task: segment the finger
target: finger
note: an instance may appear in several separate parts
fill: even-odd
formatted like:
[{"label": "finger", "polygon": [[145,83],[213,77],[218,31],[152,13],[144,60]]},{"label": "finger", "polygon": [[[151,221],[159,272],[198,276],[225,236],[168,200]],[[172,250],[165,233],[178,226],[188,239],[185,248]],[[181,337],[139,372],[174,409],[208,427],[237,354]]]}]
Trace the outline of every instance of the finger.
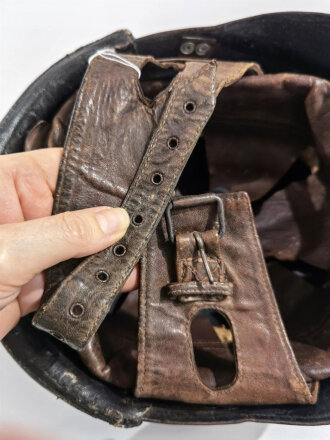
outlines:
[{"label": "finger", "polygon": [[37,172],[42,175],[44,179],[47,183],[52,193],[54,194],[56,186],[59,169],[60,164],[63,152],[63,148],[45,148],[32,151],[16,153],[1,157],[0,166],[0,170],[9,173],[14,177],[19,175],[29,174],[33,174]]},{"label": "finger", "polygon": [[129,218],[127,212],[120,208],[99,207],[65,213],[20,223],[8,224],[0,226],[0,280],[4,280],[9,288],[16,288],[25,284],[37,274],[49,267],[67,259],[86,256],[100,251],[111,245],[124,235],[129,224]]},{"label": "finger", "polygon": [[0,311],[0,340],[2,340],[4,336],[5,337],[7,333],[15,327],[19,320],[21,316],[20,312],[20,308],[17,299],[8,304],[8,305],[1,310]]},{"label": "finger", "polygon": [[24,217],[13,179],[10,173],[4,170],[0,168],[0,179],[1,183],[0,200],[0,224],[10,223],[23,221]]},{"label": "finger", "polygon": [[126,281],[122,289],[122,292],[128,292],[137,289],[139,284],[139,265],[135,266],[135,267],[130,275]]},{"label": "finger", "polygon": [[33,278],[26,284],[22,287],[18,297],[19,304],[21,316],[25,316],[27,314],[37,310],[39,306],[42,295],[44,290],[45,284],[45,273],[40,273]]},{"label": "finger", "polygon": [[17,196],[20,202],[20,206],[25,220],[29,220],[51,215],[53,200],[63,148],[52,148],[50,149],[44,149],[11,155],[11,162],[7,165],[12,171],[12,175],[13,185],[17,193]]},{"label": "finger", "polygon": [[53,195],[55,192],[60,164],[62,157],[63,152],[63,148],[55,147],[57,148],[46,148],[32,151],[27,153],[23,153],[24,155],[28,154],[31,155],[31,159],[35,162],[40,169],[44,176],[44,177],[48,184],[48,185]]},{"label": "finger", "polygon": [[[35,276],[33,279],[23,286],[19,294],[18,299],[20,310],[21,316],[25,316],[25,315],[35,311],[38,309],[45,285],[45,278],[44,273]],[[129,276],[124,285],[121,292],[128,292],[137,289],[139,284],[139,266],[137,265]]]},{"label": "finger", "polygon": [[54,148],[50,149],[43,149],[30,152],[19,153],[2,156],[0,159],[0,180],[2,184],[0,195],[0,203],[1,207],[0,218],[0,224],[16,222],[37,218],[50,215],[51,211],[58,173],[63,150],[62,148]]}]

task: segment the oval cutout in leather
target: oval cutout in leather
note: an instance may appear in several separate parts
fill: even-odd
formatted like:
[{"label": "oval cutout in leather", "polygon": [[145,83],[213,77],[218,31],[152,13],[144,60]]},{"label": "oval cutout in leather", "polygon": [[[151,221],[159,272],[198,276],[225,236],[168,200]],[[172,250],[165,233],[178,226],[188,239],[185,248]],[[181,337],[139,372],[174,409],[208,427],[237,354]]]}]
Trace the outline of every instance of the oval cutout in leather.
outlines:
[{"label": "oval cutout in leather", "polygon": [[205,385],[211,388],[219,388],[230,385],[234,381],[237,371],[237,366],[235,356],[235,344],[232,330],[228,320],[223,314],[213,309],[203,309],[198,312],[192,320],[190,329],[192,338],[195,362],[200,378]]}]

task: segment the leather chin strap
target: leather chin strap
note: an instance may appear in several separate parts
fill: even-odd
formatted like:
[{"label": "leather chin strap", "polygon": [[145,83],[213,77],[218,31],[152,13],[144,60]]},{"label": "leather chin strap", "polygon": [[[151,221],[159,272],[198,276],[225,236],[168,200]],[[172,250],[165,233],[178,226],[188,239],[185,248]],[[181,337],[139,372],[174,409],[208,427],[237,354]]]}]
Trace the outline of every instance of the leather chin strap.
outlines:
[{"label": "leather chin strap", "polygon": [[[184,68],[174,78],[168,89],[168,98],[158,124],[153,132],[133,181],[121,205],[130,214],[131,222],[126,234],[120,242],[86,259],[80,264],[55,288],[49,284],[44,295],[41,307],[34,316],[33,325],[44,330],[78,350],[82,350],[95,333],[114,303],[119,292],[140,257],[162,216],[174,192],[177,182],[194,147],[215,107],[217,96],[223,88],[237,81],[248,71],[260,72],[259,67],[251,63],[242,63],[218,62],[213,61],[187,61]],[[90,135],[86,127],[88,120],[88,112],[86,118],[86,106],[91,95],[98,101],[99,122],[100,126],[94,126],[94,136],[102,136],[102,95],[95,97],[94,85],[102,81],[102,76],[111,75],[114,70],[120,68],[121,75],[129,77],[133,81],[138,81],[136,72],[127,64],[121,64],[118,68],[118,61],[97,56],[92,59],[79,92],[66,141],[55,200],[54,213],[58,212],[57,205],[61,197],[67,197],[70,189],[69,160],[76,157],[83,148],[91,148]],[[124,56],[129,62],[141,67],[148,61],[160,64],[151,58],[131,56]],[[112,100],[111,105],[115,112],[118,102]]]}]

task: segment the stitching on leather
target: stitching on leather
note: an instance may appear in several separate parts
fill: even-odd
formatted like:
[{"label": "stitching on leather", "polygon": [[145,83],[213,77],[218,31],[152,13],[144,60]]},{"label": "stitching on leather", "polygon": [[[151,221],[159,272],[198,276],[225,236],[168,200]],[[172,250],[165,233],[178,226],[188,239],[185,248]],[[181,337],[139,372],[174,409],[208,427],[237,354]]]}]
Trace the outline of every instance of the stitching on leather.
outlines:
[{"label": "stitching on leather", "polygon": [[[77,147],[77,139],[72,137],[71,135],[70,141],[71,143],[73,138],[74,144],[69,149],[71,154],[68,159],[67,168],[66,172],[70,167],[74,169],[70,172],[66,173],[66,177],[70,184],[71,188],[69,198],[66,202],[65,207],[66,209],[72,205],[72,199],[76,196],[77,192],[77,169],[80,169],[80,165],[82,164],[82,158],[80,152],[80,145],[82,142],[81,137],[81,133],[79,133],[78,143],[79,145]],[[148,117],[152,116],[152,112],[147,107],[139,95],[135,85],[136,74],[129,81],[129,77],[127,77],[127,84],[131,87],[133,94],[135,91],[137,101],[141,102],[142,106],[142,109],[147,116]],[[86,95],[84,95],[84,99],[82,99],[82,106],[86,101]],[[89,83],[93,83],[93,78],[89,78]],[[102,87],[100,89],[101,93],[103,92]],[[72,154],[73,151],[79,154]],[[148,114],[148,109],[149,111],[150,114]],[[79,193],[79,187],[78,190]]]},{"label": "stitching on leather", "polygon": [[[151,380],[152,376],[153,368],[150,368],[150,365],[153,365],[148,356],[152,349],[153,342],[149,335],[149,309],[150,309],[148,300],[151,286],[150,271],[145,270],[145,297],[144,308],[145,312],[144,333],[144,345],[143,360],[144,364],[143,369],[141,384],[141,392],[145,395],[145,388],[149,389],[149,394],[153,388]],[[147,249],[146,254],[146,268],[149,267],[151,249]],[[150,245],[153,246],[153,244]]]},{"label": "stitching on leather", "polygon": [[[141,242],[139,247],[129,260],[126,269],[121,271],[121,276],[118,280],[112,287],[112,295],[108,297],[110,301],[116,293],[119,287],[123,282],[140,252],[141,248],[149,238],[154,228],[155,223],[158,221],[159,214],[163,209],[168,196],[168,190],[173,183],[173,181],[169,181],[168,185],[165,186],[166,192],[159,204],[152,222],[149,227],[149,232]],[[141,169],[139,169],[136,181],[134,181],[129,190],[122,206],[124,206],[125,202],[135,188],[138,182],[142,177],[143,172],[149,160],[151,152],[155,147],[157,141],[160,135],[161,130],[166,122],[167,115],[174,105],[175,99],[179,93],[186,85],[188,81],[187,79],[178,89],[173,91],[170,100],[165,111],[164,117],[150,148],[148,153],[146,153],[144,162]],[[51,297],[48,303],[49,308],[57,298],[59,293],[63,291],[64,287],[91,262],[95,262],[99,259],[101,254],[104,258],[104,251],[100,253],[88,258],[75,269],[66,280],[65,279]],[[212,68],[211,85],[211,90],[215,91],[215,83],[216,67],[217,65],[212,62],[202,67],[193,78],[188,78],[190,83],[199,76],[204,69],[206,71]],[[92,333],[99,324],[99,318],[103,316],[110,307],[109,303],[107,308],[102,307],[95,316],[94,324],[87,330]],[[199,132],[201,128],[207,121],[204,117],[192,133],[193,140]],[[184,155],[178,167],[182,168],[182,164],[186,159],[186,155]],[[45,308],[39,312],[41,317],[45,312]],[[101,291],[98,285],[95,290]],[[214,107],[214,96],[212,96]],[[77,339],[76,334],[73,339]],[[207,108],[205,112],[209,113]],[[225,84],[223,80],[221,84]]]},{"label": "stitching on leather", "polygon": [[[154,149],[160,134],[162,128],[167,120],[167,116],[174,105],[177,94],[187,85],[188,81],[186,79],[179,89],[174,90],[171,96],[160,125],[157,129],[157,133],[154,140],[152,142],[151,147],[144,157],[146,158],[142,168],[138,170],[139,174],[136,180],[132,184],[129,190],[122,206],[124,206],[125,202],[129,197],[135,188],[139,180],[141,180],[143,172],[149,160],[151,153]],[[61,292],[64,288],[80,271],[84,269],[87,264],[100,258],[100,255],[104,255],[104,250],[103,252],[93,255],[85,260],[65,279],[51,298],[48,304],[49,306],[57,298],[57,294]],[[140,248],[142,247],[149,238],[156,222],[157,222],[159,214],[163,209],[164,201],[167,197],[168,191],[166,191],[165,196],[162,198],[152,222],[149,228],[149,233],[141,243]],[[111,297],[115,295],[118,288],[122,283],[124,278],[126,278],[127,274],[131,269],[132,264],[128,264],[126,270],[121,272],[122,275],[119,279],[116,284],[112,285],[112,292],[115,292]],[[201,68],[193,78],[189,78],[189,82],[191,82],[199,76],[201,76],[201,70],[210,70],[211,66],[212,65],[208,64]],[[205,116],[192,134],[192,139],[194,139],[199,132],[201,127],[205,124]],[[130,262],[135,261],[136,257],[140,252],[140,249],[132,255]],[[180,167],[186,158],[186,154],[181,160]],[[99,313],[95,316],[96,319],[103,314]],[[169,181],[168,188],[173,181]],[[211,78],[214,81],[215,74]],[[96,325],[94,323],[93,331]],[[95,288],[98,290],[98,286]]]},{"label": "stitching on leather", "polygon": [[[54,213],[62,212],[61,205],[62,205],[63,187],[65,183],[69,180],[71,189],[69,193],[69,198],[65,200],[65,206],[66,210],[72,206],[72,200],[76,194],[75,187],[76,187],[75,183],[77,180],[77,175],[72,170],[72,164],[75,168],[81,164],[81,156],[76,157],[71,153],[76,149],[76,145],[73,141],[73,133],[70,129],[77,119],[77,112],[81,110],[81,108],[86,100],[86,94],[82,94],[82,90],[88,87],[92,79],[89,75],[91,68],[90,64],[84,76],[82,84],[78,93],[78,98],[75,102],[68,130],[68,136],[66,143],[68,146],[63,153],[63,162],[60,166],[60,173],[61,179],[60,184],[56,190],[56,197],[54,201]],[[73,274],[76,273],[76,269],[80,268],[85,262],[87,263],[88,257],[83,262],[78,265],[66,278],[59,283],[58,281],[53,283],[57,288],[51,297],[47,300],[47,306],[50,306],[57,290],[67,285],[67,283],[74,278]],[[51,279],[53,279],[57,269],[53,267],[48,269]],[[39,316],[43,316],[45,311],[41,308],[38,312]],[[144,104],[142,108],[146,108]],[[69,171],[69,167],[71,167],[70,173]]]},{"label": "stitching on leather", "polygon": [[[190,327],[192,318],[201,307],[197,305],[190,309],[188,317],[185,327],[185,338],[189,345],[188,354],[190,365],[196,373],[194,379],[211,395],[220,395],[220,393],[229,394],[235,392],[234,385],[240,381],[240,365],[239,360],[242,352],[241,351],[240,342],[235,329],[235,323],[230,317],[230,312],[228,314],[219,307],[211,306],[206,308],[217,310],[221,312],[226,316],[228,316],[234,337],[235,347],[236,369],[237,373],[235,379],[226,387],[213,390],[206,386],[202,381],[198,373],[197,368],[193,354],[193,347],[191,339]],[[273,304],[273,298],[271,298],[270,304],[275,316],[274,325],[282,345],[285,356],[292,366],[293,368],[293,374],[298,383],[301,383],[296,373],[296,367],[292,362],[291,358],[287,354],[287,347],[283,345],[283,341],[282,336],[279,332],[277,316],[277,312]],[[252,230],[254,239],[252,244],[257,252],[257,260],[259,267],[262,271],[262,279],[265,290],[269,293],[269,288],[267,288],[264,271],[260,261],[259,250],[256,244],[256,232],[252,222],[250,207],[248,208],[249,216],[249,225]],[[245,201],[249,198],[244,194],[234,194],[233,197],[234,201],[245,200]],[[310,390],[305,388],[303,392],[308,403],[311,399],[311,395]],[[298,398],[302,397],[295,389],[291,389]],[[308,388],[304,382],[302,383]]]},{"label": "stitching on leather", "polygon": [[[250,229],[252,230],[254,239],[253,242],[254,249],[256,250],[257,260],[262,277],[263,285],[268,294],[270,306],[273,312],[274,326],[278,334],[281,344],[283,348],[283,352],[285,356],[290,363],[293,371],[292,372],[294,377],[298,383],[301,383],[306,386],[303,392],[308,403],[310,400],[311,394],[298,366],[296,366],[290,353],[290,348],[288,344],[282,339],[286,337],[286,335],[283,327],[279,321],[278,316],[279,312],[277,308],[274,303],[274,298],[272,290],[268,287],[269,283],[268,279],[266,279],[266,274],[264,270],[264,266],[263,262],[260,257],[259,247],[257,246],[258,240],[257,234],[256,230],[252,221],[252,213],[247,194],[242,193],[240,194],[234,194],[233,199],[237,201],[242,200],[248,200],[248,209],[249,217],[248,215]],[[300,394],[294,389],[291,390],[300,398]],[[301,376],[301,379],[298,377]]]},{"label": "stitching on leather", "polygon": [[[195,373],[194,377],[192,379],[196,386],[199,385],[210,395],[214,397],[215,396],[221,397],[220,393],[225,394],[231,394],[236,391],[233,389],[234,385],[241,380],[240,369],[238,359],[240,356],[241,351],[240,348],[240,344],[236,336],[236,332],[234,328],[233,320],[231,319],[230,314],[225,311],[219,306],[209,306],[205,307],[205,305],[196,304],[196,306],[191,307],[186,318],[185,331],[185,339],[189,343],[185,345],[188,352],[188,357],[190,362],[190,366]],[[209,309],[216,310],[227,318],[230,324],[232,330],[235,350],[234,349],[235,360],[236,374],[234,380],[229,384],[219,388],[215,389],[210,388],[202,381],[198,372],[197,366],[195,360],[191,333],[190,329],[192,318],[201,310],[205,309]]]},{"label": "stitching on leather", "polygon": [[[230,312],[226,313],[222,308],[215,305],[213,306],[208,306],[207,308],[216,310],[228,317],[232,330],[234,336],[235,348],[236,374],[234,381],[233,381],[225,387],[220,387],[216,389],[209,388],[201,381],[193,355],[193,349],[190,330],[191,320],[198,310],[205,309],[205,304],[200,305],[200,303],[190,309],[188,317],[186,317],[186,322],[184,330],[185,332],[185,340],[187,341],[186,348],[186,353],[188,349],[188,357],[192,371],[196,371],[194,377],[192,377],[192,381],[197,381],[198,385],[202,386],[212,398],[217,396],[221,397],[220,393],[227,394],[231,394],[235,392],[234,386],[240,379],[240,364],[239,360],[242,352],[241,350],[239,338],[237,336],[236,327],[234,322],[231,318]],[[236,201],[246,199],[246,197],[239,196],[237,197],[233,197]],[[258,263],[260,266],[260,259],[258,253]],[[254,241],[252,246],[256,247],[256,243]],[[250,218],[250,226],[253,225]],[[264,285],[266,281],[262,278]],[[281,337],[280,337],[282,345],[283,343]],[[273,310],[272,303],[271,305]]]},{"label": "stitching on leather", "polygon": [[[139,300],[140,304],[139,309],[139,331],[141,334],[142,346],[138,346],[138,360],[142,359],[141,360],[142,364],[142,368],[137,370],[137,383],[138,387],[143,394],[145,386],[146,360],[146,329],[148,322],[148,318],[147,314],[148,310],[147,301],[147,296],[149,287],[148,272],[147,268],[149,259],[149,250],[147,247],[145,254],[143,258],[144,262],[141,262],[144,266],[140,273],[140,279]],[[141,279],[144,282],[141,289]],[[139,371],[142,373],[139,376]]]},{"label": "stitching on leather", "polygon": [[[167,118],[170,112],[175,105],[175,100],[181,91],[185,88],[188,83],[188,79],[184,79],[182,85],[177,88],[173,89],[170,101],[167,106],[162,116],[162,120],[158,128],[157,126],[155,137],[152,139],[148,150],[144,156],[143,161],[141,165],[138,170],[138,174],[136,178],[133,182],[130,188],[127,196],[124,202],[129,198],[129,196],[134,190],[144,175],[144,171],[150,161],[150,157],[154,150],[157,144],[157,142],[164,126],[167,121]],[[189,78],[189,83],[193,82],[197,78],[207,73],[203,71],[210,70],[211,66],[208,64],[200,68],[195,76]],[[192,138],[194,138],[196,134],[205,121],[203,119],[200,125],[199,123],[198,129],[193,134]],[[212,87],[211,85],[211,90],[213,90]]]},{"label": "stitching on leather", "polygon": [[[71,128],[75,121],[76,121],[78,110],[80,110],[81,105],[84,100],[85,96],[82,92],[90,81],[90,75],[91,65],[89,65],[86,72],[81,86],[77,96],[80,98],[75,101],[71,119],[69,124],[68,131],[69,135],[65,143],[64,149],[65,151],[65,155],[63,158],[63,162],[60,167],[61,169],[61,173],[62,177],[57,190],[56,193],[58,197],[54,206],[55,211],[58,211],[62,197],[63,191],[63,187],[66,176],[66,173],[69,161],[69,154],[74,146],[70,144],[72,137],[72,133]],[[66,149],[66,145],[71,145]]]},{"label": "stitching on leather", "polygon": [[[302,376],[301,372],[295,362],[290,352],[290,348],[288,344],[285,340],[286,336],[284,329],[279,320],[279,312],[274,302],[274,296],[270,286],[269,285],[269,281],[265,272],[265,268],[264,264],[261,260],[260,255],[260,250],[258,245],[257,247],[258,240],[256,231],[254,225],[252,221],[252,214],[250,204],[248,209],[250,214],[248,217],[249,221],[249,225],[254,237],[252,244],[256,252],[257,260],[264,288],[268,294],[267,297],[267,301],[270,305],[272,312],[273,319],[275,330],[276,330],[283,349],[283,353],[290,364],[292,369],[292,373],[298,384],[303,385],[305,389],[301,390],[305,397],[305,401],[310,402],[311,394],[305,381]],[[301,393],[291,386],[291,389],[298,398],[299,400],[301,397]]]},{"label": "stitching on leather", "polygon": [[[145,280],[146,284],[145,297],[145,315],[144,338],[145,343],[144,348],[144,354],[143,359],[144,357],[143,379],[142,389],[144,391],[147,379],[147,375],[149,367],[148,362],[148,351],[150,344],[150,343],[148,335],[147,330],[149,326],[148,324],[149,322],[149,309],[148,305],[150,282],[150,274],[148,270],[146,270],[146,275]],[[150,258],[149,253],[147,250],[146,258],[146,262],[147,268],[149,266],[149,262]]]},{"label": "stitching on leather", "polygon": [[[59,177],[59,181],[55,193],[53,210],[53,214],[58,214],[62,200],[63,188],[65,182],[68,176],[67,172],[68,166],[70,162],[71,156],[68,154],[71,153],[72,147],[64,148],[62,159],[60,165]],[[86,86],[90,79],[89,80],[90,65],[89,65],[85,74],[74,104],[68,128],[69,135],[65,143],[64,147],[71,142],[72,138],[72,133],[70,129],[76,119],[76,114],[80,108],[82,104],[84,96],[81,92]],[[55,282],[53,277],[56,277],[56,269],[52,267],[48,269],[48,279],[52,281],[52,284],[59,286],[58,277]],[[69,198],[66,204],[67,207],[71,206],[72,198],[73,196],[71,190]],[[48,283],[48,291],[52,290],[52,288]],[[43,315],[41,308],[40,310],[40,315]],[[72,181],[71,172],[70,174],[71,178]]]},{"label": "stitching on leather", "polygon": [[193,288],[187,289],[181,288],[183,289],[179,289],[177,288],[172,290],[176,293],[198,293],[196,294],[201,295],[204,293],[208,293],[227,294],[225,293],[221,293],[219,290],[225,286],[219,286],[219,288],[203,287],[202,290],[198,290],[198,288],[194,289]]},{"label": "stitching on leather", "polygon": [[[192,272],[196,279],[196,280],[201,282],[209,279],[207,275],[201,278],[199,272],[198,274],[198,269],[191,264],[194,263],[203,263],[202,258],[196,257],[188,257],[180,260],[180,274],[179,281],[183,282],[186,271],[184,269]],[[210,263],[214,263],[215,267],[211,267],[211,271],[213,275],[220,279],[221,269],[218,258],[211,257],[207,257],[207,261]]]},{"label": "stitching on leather", "polygon": [[[226,295],[226,296],[230,294],[227,289],[223,286],[219,286],[218,288],[205,287],[205,286],[201,289],[195,288],[186,289],[182,288],[180,289],[178,288],[172,289],[172,295],[179,294],[183,294],[187,293],[187,294],[191,293],[202,296],[206,294],[211,294]],[[225,289],[223,290],[220,289]]]},{"label": "stitching on leather", "polygon": [[[75,149],[76,145],[72,144],[73,132],[71,131],[71,127],[77,120],[77,112],[80,111],[83,104],[86,100],[86,94],[82,94],[83,90],[87,88],[93,79],[90,75],[91,69],[93,62],[88,67],[85,74],[80,88],[77,95],[77,99],[74,105],[71,118],[68,129],[68,137],[65,142],[63,162],[60,166],[62,178],[61,183],[56,191],[58,197],[56,201],[56,206],[54,203],[54,208],[58,213],[62,200],[63,191],[63,186],[66,179],[70,176],[71,183],[73,183],[72,178],[73,177],[75,182],[77,176],[72,173],[67,173],[67,169],[69,165],[73,164],[78,165],[81,163],[81,157],[76,158],[69,154]],[[69,206],[74,194],[74,189],[71,187],[69,202],[68,200],[65,207]],[[134,89],[139,100],[144,104],[144,102],[139,98],[138,90]],[[135,75],[130,82],[134,83],[135,79]],[[143,104],[143,109],[147,112],[145,106]],[[65,148],[67,144],[69,148]]]}]

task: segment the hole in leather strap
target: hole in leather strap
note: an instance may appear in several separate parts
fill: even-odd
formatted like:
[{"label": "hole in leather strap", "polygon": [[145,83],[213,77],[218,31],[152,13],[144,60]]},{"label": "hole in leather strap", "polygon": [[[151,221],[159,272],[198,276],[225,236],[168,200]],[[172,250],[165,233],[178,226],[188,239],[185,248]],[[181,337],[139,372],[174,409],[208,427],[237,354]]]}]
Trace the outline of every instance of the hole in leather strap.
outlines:
[{"label": "hole in leather strap", "polygon": [[126,251],[126,247],[124,245],[120,244],[119,244],[115,246],[113,251],[116,256],[120,257],[124,255],[125,255]]},{"label": "hole in leather strap", "polygon": [[70,311],[70,315],[75,318],[79,318],[84,312],[85,309],[83,305],[79,303],[75,303],[71,306]]},{"label": "hole in leather strap", "polygon": [[100,270],[98,271],[97,271],[95,275],[96,275],[97,280],[101,282],[107,282],[109,278],[109,274],[105,271],[104,270]]},{"label": "hole in leather strap", "polygon": [[220,388],[228,385],[233,382],[237,372],[237,368],[235,356],[235,344],[232,330],[228,319],[221,313],[212,309],[203,309],[196,314],[192,320],[190,329],[192,338],[195,362],[200,378],[205,385],[211,388]]},{"label": "hole in leather strap", "polygon": [[157,172],[152,175],[152,179],[151,179],[153,184],[156,185],[158,185],[162,183],[163,179],[163,175],[161,173]]}]

